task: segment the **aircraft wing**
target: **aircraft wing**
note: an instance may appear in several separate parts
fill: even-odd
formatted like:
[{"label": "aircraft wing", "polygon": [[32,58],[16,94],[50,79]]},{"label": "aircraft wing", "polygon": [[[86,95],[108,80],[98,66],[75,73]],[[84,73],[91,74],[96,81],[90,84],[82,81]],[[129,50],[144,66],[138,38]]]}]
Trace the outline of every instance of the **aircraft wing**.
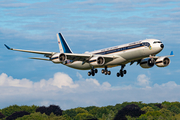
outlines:
[{"label": "aircraft wing", "polygon": [[[116,58],[118,58],[118,56],[108,55],[103,55],[97,54],[99,55],[93,54],[81,54],[67,53],[63,53],[66,55],[67,59],[75,61],[81,61],[85,63],[85,62],[89,62],[89,61],[92,57],[96,57],[100,56],[104,58],[106,61],[107,62],[108,62]],[[39,54],[43,54],[46,58],[47,57],[51,58],[56,52],[49,52],[39,51],[27,50],[17,49],[11,48],[5,44],[4,44],[7,49],[10,50],[24,52]],[[38,58],[31,58],[29,59],[43,60],[50,61],[50,59]]]},{"label": "aircraft wing", "polygon": [[79,61],[88,62],[92,57],[96,57],[100,56],[104,58],[106,61],[110,61],[116,58],[118,58],[118,56],[108,55],[103,55],[97,54],[99,55],[93,54],[81,54],[67,53],[63,53],[68,57],[66,58],[74,61]]},{"label": "aircraft wing", "polygon": [[170,55],[162,56],[154,56],[151,58],[157,59],[161,57],[173,57],[174,55],[173,51],[171,51]]},{"label": "aircraft wing", "polygon": [[5,44],[4,44],[7,49],[10,50],[18,51],[23,52],[33,53],[38,54],[42,54],[46,57],[49,57],[53,55],[54,54],[56,53],[54,52],[49,52],[37,51],[27,50],[17,49],[11,48]]}]

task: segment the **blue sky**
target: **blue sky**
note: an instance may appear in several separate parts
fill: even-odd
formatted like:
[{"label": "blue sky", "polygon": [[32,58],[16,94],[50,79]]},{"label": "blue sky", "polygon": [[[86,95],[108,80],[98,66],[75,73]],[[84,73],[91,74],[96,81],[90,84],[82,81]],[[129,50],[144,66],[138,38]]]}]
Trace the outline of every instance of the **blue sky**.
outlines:
[{"label": "blue sky", "polygon": [[[63,109],[67,109],[77,107],[83,107],[95,105],[102,106],[113,105],[127,101],[142,101],[146,103],[168,101],[180,101],[180,74],[179,48],[180,42],[180,4],[179,0],[152,0],[148,3],[141,0],[128,1],[118,0],[66,0],[39,0],[38,2],[35,0],[1,0],[0,3],[0,64],[0,104],[0,109],[14,104],[23,105],[46,105],[54,104],[58,105]],[[160,39],[164,44],[166,48],[158,55],[169,55],[173,49],[175,56],[171,58],[171,63],[168,67],[162,68],[154,67],[150,69],[144,69],[139,66],[134,65],[130,66],[129,63],[126,67],[128,74],[122,78],[117,78],[115,74],[119,71],[120,67],[110,68],[112,76],[103,76],[100,72],[94,77],[87,77],[87,71],[82,71],[69,68],[60,64],[53,64],[52,62],[32,60],[28,57],[42,57],[44,56],[34,54],[9,51],[4,47],[4,43],[14,48],[43,51],[59,52],[56,36],[58,32],[62,33],[74,53],[83,53],[86,51],[91,51],[135,41],[151,38]]]}]

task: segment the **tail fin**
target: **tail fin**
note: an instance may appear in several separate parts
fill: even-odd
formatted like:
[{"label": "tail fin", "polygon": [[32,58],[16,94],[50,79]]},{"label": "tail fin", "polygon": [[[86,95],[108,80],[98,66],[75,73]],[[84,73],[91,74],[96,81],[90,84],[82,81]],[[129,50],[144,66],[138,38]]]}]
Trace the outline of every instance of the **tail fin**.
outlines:
[{"label": "tail fin", "polygon": [[57,38],[59,46],[60,52],[61,53],[72,53],[72,52],[66,41],[61,33],[57,33]]}]

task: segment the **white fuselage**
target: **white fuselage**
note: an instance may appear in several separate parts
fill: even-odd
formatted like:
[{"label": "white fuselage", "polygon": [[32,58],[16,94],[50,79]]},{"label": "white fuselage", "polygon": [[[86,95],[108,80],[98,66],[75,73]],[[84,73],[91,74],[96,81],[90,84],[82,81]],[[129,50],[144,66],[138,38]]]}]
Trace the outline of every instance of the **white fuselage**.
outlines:
[{"label": "white fuselage", "polygon": [[[126,64],[132,61],[141,60],[139,59],[145,58],[151,56],[153,56],[157,54],[163,49],[161,46],[162,42],[160,40],[154,39],[145,39],[147,40],[143,40],[135,42],[122,45],[112,47],[95,51],[87,53],[85,54],[90,54],[93,56],[97,55],[99,56],[104,55],[108,55],[115,56],[113,57],[117,59],[114,59],[109,62],[108,62],[101,66],[95,67],[96,68],[102,68],[106,66],[109,68],[109,67],[113,67]],[[87,70],[92,68],[92,64],[87,62],[83,64],[82,65],[82,61],[76,61],[70,62],[70,61],[65,64],[65,65],[72,68],[83,70]],[[95,60],[94,62],[96,62]]]}]

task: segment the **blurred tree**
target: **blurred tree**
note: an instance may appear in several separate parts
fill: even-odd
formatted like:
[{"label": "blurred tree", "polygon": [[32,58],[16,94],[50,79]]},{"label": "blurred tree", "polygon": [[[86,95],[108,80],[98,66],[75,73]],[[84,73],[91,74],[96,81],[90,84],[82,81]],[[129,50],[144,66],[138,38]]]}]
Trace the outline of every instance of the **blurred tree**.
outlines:
[{"label": "blurred tree", "polygon": [[25,111],[19,111],[21,112],[16,112],[6,118],[6,120],[14,120],[20,117],[24,117],[22,116],[27,115],[31,114]]},{"label": "blurred tree", "polygon": [[30,115],[26,115],[20,118],[16,119],[17,120],[48,120],[48,116],[44,113],[44,114],[39,113],[41,112],[37,112],[35,113],[31,113]]},{"label": "blurred tree", "polygon": [[149,112],[154,111],[154,109],[152,107],[148,106],[146,107],[141,108],[142,111]]},{"label": "blurred tree", "polygon": [[15,112],[21,111],[25,111],[29,113],[32,113],[36,111],[37,106],[31,105],[33,106],[24,106],[12,105],[14,106],[10,106],[6,108],[2,109],[2,114],[3,114],[7,117],[14,113]]},{"label": "blurred tree", "polygon": [[94,106],[90,106],[83,109],[87,110],[88,112],[91,111],[92,109],[99,108],[95,106]]},{"label": "blurred tree", "polygon": [[94,116],[92,114],[86,113],[81,113],[77,114],[74,118],[74,120],[83,120],[94,119]]},{"label": "blurred tree", "polygon": [[4,116],[0,111],[0,119],[5,118],[5,114]]},{"label": "blurred tree", "polygon": [[99,108],[100,107],[96,107],[92,109],[88,112],[91,114],[95,116],[96,116],[97,112]]},{"label": "blurred tree", "polygon": [[173,116],[174,115],[171,111],[164,108],[163,108],[158,112],[161,112],[164,116],[168,117],[169,116]]},{"label": "blurred tree", "polygon": [[137,117],[141,116],[139,115],[146,113],[140,109],[141,108],[134,104],[130,104],[132,105],[128,105],[123,108],[124,109],[119,110],[114,119],[115,120],[126,120],[127,119],[126,116]]},{"label": "blurred tree", "polygon": [[94,115],[98,118],[102,118],[102,115],[105,114],[105,116],[108,115],[110,110],[109,109],[105,107],[100,107],[102,108],[98,108],[96,112],[96,115]]},{"label": "blurred tree", "polygon": [[88,111],[84,109],[79,107],[80,108],[76,108],[73,110],[75,110],[77,114],[82,113],[88,113]]},{"label": "blurred tree", "polygon": [[49,114],[53,113],[58,116],[61,116],[62,115],[62,111],[59,106],[53,105],[48,106],[50,107],[41,106],[43,107],[38,107],[36,110],[36,112],[40,112],[41,114],[45,113],[47,115],[51,115]]}]

